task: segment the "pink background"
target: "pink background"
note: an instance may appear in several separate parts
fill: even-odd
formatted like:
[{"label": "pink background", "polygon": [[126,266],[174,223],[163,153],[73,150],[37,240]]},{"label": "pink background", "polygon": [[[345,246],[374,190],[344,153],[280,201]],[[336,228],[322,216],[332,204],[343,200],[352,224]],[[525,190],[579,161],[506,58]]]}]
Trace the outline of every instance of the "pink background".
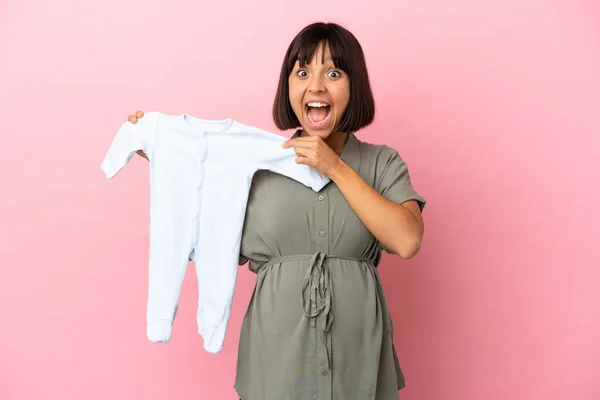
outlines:
[{"label": "pink background", "polygon": [[292,36],[306,24],[319,19],[338,21],[354,31],[366,51],[378,107],[376,123],[359,135],[363,140],[394,145],[409,163],[416,188],[427,198],[425,243],[419,256],[406,262],[386,256],[380,269],[395,322],[397,346],[408,383],[400,398],[434,400],[555,399],[588,400],[600,398],[600,265],[599,176],[600,11],[593,1],[474,0],[378,1],[368,7],[365,1],[160,1],[3,0],[0,4],[0,132],[2,136],[0,220],[0,399],[87,399],[236,399],[233,385],[239,326],[253,286],[254,275],[241,267],[230,327],[223,351],[217,357],[204,352],[195,325],[196,280],[189,268],[171,344],[154,346],[145,337],[147,270],[148,198],[147,163],[137,157],[112,183],[105,180],[99,165],[120,123],[137,108],[212,118],[230,117],[274,131],[270,109],[282,57]]}]

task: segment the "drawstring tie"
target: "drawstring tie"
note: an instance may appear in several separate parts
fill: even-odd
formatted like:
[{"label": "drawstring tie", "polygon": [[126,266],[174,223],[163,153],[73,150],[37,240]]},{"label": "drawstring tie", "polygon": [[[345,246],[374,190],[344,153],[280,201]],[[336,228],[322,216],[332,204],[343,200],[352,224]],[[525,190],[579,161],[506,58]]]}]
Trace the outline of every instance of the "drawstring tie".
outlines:
[{"label": "drawstring tie", "polygon": [[305,316],[310,319],[311,328],[318,326],[321,333],[321,340],[325,348],[327,369],[330,365],[330,351],[327,345],[327,335],[330,330],[334,318],[334,314],[332,308],[332,287],[330,271],[325,261],[327,257],[324,252],[318,252],[310,257],[310,266],[306,273],[302,290],[302,297],[303,311]]}]

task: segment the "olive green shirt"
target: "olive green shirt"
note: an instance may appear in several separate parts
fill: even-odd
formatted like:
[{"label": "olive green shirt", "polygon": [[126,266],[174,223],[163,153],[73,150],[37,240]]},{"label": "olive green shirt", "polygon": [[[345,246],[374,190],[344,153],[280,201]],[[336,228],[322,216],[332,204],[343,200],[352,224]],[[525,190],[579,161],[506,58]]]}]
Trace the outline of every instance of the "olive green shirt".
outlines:
[{"label": "olive green shirt", "polygon": [[[398,398],[398,391],[405,385],[393,341],[393,328],[384,293],[377,270],[384,247],[370,232],[356,215],[333,181],[318,193],[285,176],[261,170],[254,176],[247,209],[241,246],[240,265],[250,260],[249,268],[257,274],[256,285],[244,318],[239,345],[235,387],[242,400],[390,400]],[[371,186],[385,197],[400,204],[409,200],[418,200],[421,211],[426,201],[413,189],[406,164],[395,150],[387,146],[365,143],[349,133],[341,158]]]}]

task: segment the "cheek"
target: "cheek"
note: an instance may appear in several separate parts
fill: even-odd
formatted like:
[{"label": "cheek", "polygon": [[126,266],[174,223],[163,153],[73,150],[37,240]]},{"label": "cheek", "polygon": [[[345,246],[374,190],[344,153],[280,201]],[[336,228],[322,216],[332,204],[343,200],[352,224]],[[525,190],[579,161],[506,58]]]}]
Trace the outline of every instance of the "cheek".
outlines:
[{"label": "cheek", "polygon": [[302,100],[303,96],[303,92],[301,90],[293,89],[295,88],[290,88],[289,95],[289,99],[291,104],[294,109],[301,107]]},{"label": "cheek", "polygon": [[289,94],[289,98],[292,103],[297,102],[299,98],[297,91],[291,88],[290,89]]},{"label": "cheek", "polygon": [[349,93],[347,92],[340,92],[336,97],[335,102],[337,106],[337,114],[342,114],[345,110],[346,109],[349,102]]},{"label": "cheek", "polygon": [[330,88],[330,92],[335,103],[339,111],[343,112],[349,103],[350,93],[349,83],[347,82],[341,81],[336,83],[334,86]]}]

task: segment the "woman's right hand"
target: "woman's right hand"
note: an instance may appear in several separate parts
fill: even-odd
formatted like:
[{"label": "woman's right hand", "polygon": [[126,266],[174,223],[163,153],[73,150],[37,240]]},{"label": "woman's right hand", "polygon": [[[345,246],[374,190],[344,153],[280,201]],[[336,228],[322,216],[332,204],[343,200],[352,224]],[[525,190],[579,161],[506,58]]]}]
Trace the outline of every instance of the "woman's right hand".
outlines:
[{"label": "woman's right hand", "polygon": [[[127,119],[130,123],[135,124],[136,124],[138,120],[144,116],[144,112],[140,110],[137,110],[135,114],[129,115]],[[147,156],[142,150],[138,150],[136,153],[140,156],[148,160]]]},{"label": "woman's right hand", "polygon": [[137,113],[128,116],[128,121],[134,124],[136,124],[138,120],[144,116],[144,112],[140,110],[139,110],[135,112]]}]

